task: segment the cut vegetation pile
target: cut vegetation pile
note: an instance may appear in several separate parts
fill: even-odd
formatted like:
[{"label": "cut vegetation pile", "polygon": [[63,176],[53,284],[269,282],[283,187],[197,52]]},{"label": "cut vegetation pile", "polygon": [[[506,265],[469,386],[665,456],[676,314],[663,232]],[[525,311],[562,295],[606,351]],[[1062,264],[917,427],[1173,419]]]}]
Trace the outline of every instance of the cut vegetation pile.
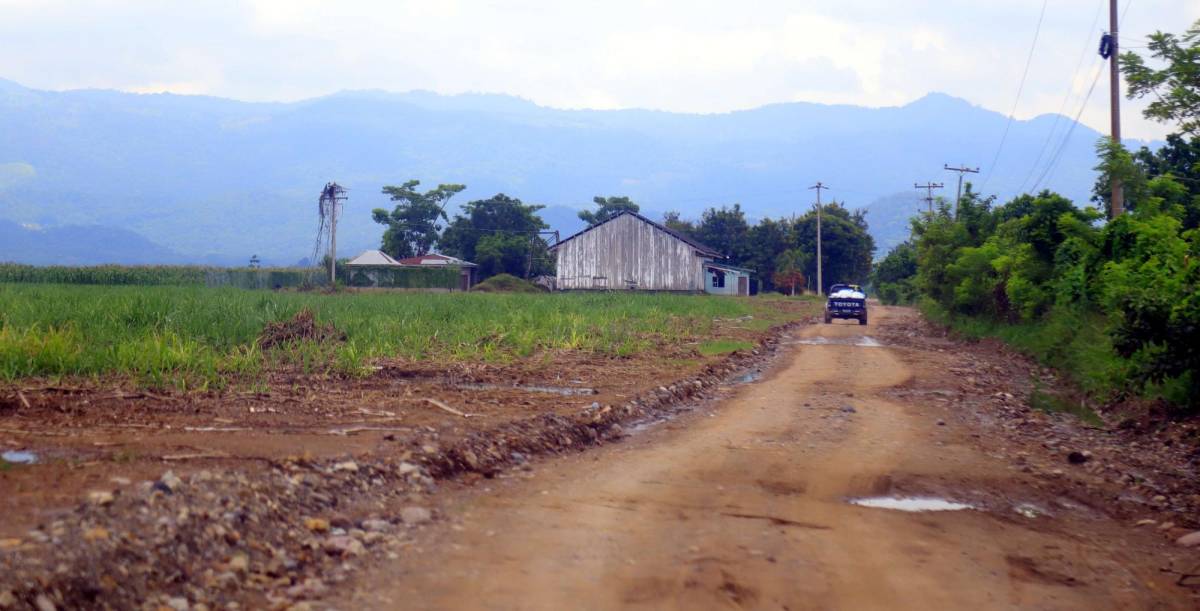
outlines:
[{"label": "cut vegetation pile", "polygon": [[338,330],[332,324],[318,322],[313,312],[305,307],[289,320],[285,321],[268,323],[257,341],[259,347],[264,350],[301,342],[325,343],[330,342],[345,342],[346,334]]}]

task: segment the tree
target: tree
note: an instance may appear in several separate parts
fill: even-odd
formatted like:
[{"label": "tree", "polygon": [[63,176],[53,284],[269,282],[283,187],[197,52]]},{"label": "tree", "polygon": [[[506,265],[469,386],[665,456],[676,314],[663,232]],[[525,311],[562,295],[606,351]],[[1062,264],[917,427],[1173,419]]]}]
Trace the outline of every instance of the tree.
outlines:
[{"label": "tree", "polygon": [[437,220],[446,220],[445,207],[451,197],[465,189],[465,185],[455,184],[440,184],[437,188],[421,193],[415,189],[420,184],[418,180],[410,180],[399,186],[384,186],[381,191],[397,204],[390,213],[381,207],[372,211],[373,220],[387,227],[382,238],[381,249],[394,258],[404,258],[428,254],[437,242],[442,227]]},{"label": "tree", "polygon": [[696,231],[695,225],[690,221],[682,219],[681,214],[676,211],[668,211],[663,216],[663,225],[669,229],[678,233],[694,238]]},{"label": "tree", "polygon": [[595,211],[584,210],[578,213],[579,218],[584,221],[591,227],[607,221],[624,212],[639,212],[640,207],[627,196],[617,196],[609,197],[595,196],[592,201],[600,207]]},{"label": "tree", "polygon": [[739,265],[746,261],[750,253],[749,236],[749,227],[739,203],[730,208],[723,205],[720,209],[710,208],[703,212],[700,223],[696,226],[694,236],[698,241],[722,253],[732,264]]},{"label": "tree", "polygon": [[[873,253],[875,249],[874,241],[868,230],[864,212],[860,210],[852,212],[837,202],[822,205],[822,254],[823,278],[826,285],[822,290],[833,284],[842,283],[866,284],[871,270]],[[792,233],[792,247],[813,255],[804,269],[807,278],[816,278],[816,256],[817,224],[816,211],[812,210],[795,221]]]},{"label": "tree", "polygon": [[552,272],[553,266],[546,253],[546,243],[538,237],[538,232],[548,227],[536,212],[544,207],[539,205],[527,205],[518,200],[500,193],[490,198],[469,202],[463,206],[462,213],[456,215],[442,235],[439,243],[444,253],[477,263],[482,278],[505,272],[519,277]]},{"label": "tree", "polygon": [[1200,135],[1200,21],[1196,21],[1182,36],[1160,32],[1150,35],[1148,46],[1151,57],[1165,64],[1163,68],[1157,70],[1147,66],[1143,58],[1135,53],[1129,52],[1121,54],[1121,67],[1129,87],[1128,98],[1142,98],[1152,94],[1155,98],[1143,112],[1144,117],[1166,123],[1176,123],[1182,131],[1194,136]]},{"label": "tree", "polygon": [[781,288],[787,287],[790,295],[795,296],[797,285],[802,285],[807,281],[803,271],[811,255],[792,248],[780,253],[773,262],[775,270],[771,276],[775,286]]},{"label": "tree", "polygon": [[891,305],[912,303],[918,297],[914,281],[918,270],[916,246],[909,239],[894,248],[874,267],[871,278],[871,283],[875,292],[884,303]]},{"label": "tree", "polygon": [[1091,199],[1105,210],[1109,219],[1113,218],[1111,206],[1111,186],[1114,179],[1120,181],[1124,197],[1126,210],[1135,210],[1147,197],[1147,181],[1145,173],[1125,147],[1107,137],[1103,137],[1097,141],[1096,148],[1099,164],[1094,168],[1098,173]]}]

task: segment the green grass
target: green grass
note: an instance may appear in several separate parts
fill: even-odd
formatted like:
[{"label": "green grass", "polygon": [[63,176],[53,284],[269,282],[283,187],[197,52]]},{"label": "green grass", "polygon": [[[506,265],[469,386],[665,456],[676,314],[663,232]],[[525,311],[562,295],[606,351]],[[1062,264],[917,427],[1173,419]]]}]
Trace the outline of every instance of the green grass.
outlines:
[{"label": "green grass", "polygon": [[697,349],[699,353],[705,356],[712,356],[726,354],[742,350],[754,349],[755,344],[749,341],[729,340],[718,339],[705,341],[700,344]]},{"label": "green grass", "polygon": [[[712,336],[715,320],[761,313],[771,302],[708,296],[632,293],[506,294],[385,293],[335,294],[254,291],[230,288],[99,286],[40,284],[0,284],[0,380],[39,377],[126,375],[148,385],[193,389],[220,387],[228,382],[260,379],[263,370],[281,364],[299,365],[304,371],[359,373],[374,359],[390,357],[452,361],[505,361],[554,350],[578,350],[613,356],[636,354],[662,342],[691,341]],[[345,343],[321,345],[297,344],[263,354],[254,343],[266,323],[288,319],[307,306],[321,322],[330,322],[347,335]]]}]

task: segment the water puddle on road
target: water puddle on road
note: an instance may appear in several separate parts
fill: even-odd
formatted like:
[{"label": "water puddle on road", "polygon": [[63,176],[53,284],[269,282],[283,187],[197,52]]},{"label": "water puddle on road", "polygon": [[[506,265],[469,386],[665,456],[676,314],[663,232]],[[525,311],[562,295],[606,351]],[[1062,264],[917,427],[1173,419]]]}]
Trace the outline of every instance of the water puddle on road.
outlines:
[{"label": "water puddle on road", "polygon": [[33,464],[37,462],[37,456],[35,453],[27,451],[6,451],[0,454],[0,460],[14,464]]},{"label": "water puddle on road", "polygon": [[730,381],[734,384],[746,384],[756,382],[762,378],[762,371],[750,371],[735,377]]},{"label": "water puddle on road", "polygon": [[955,511],[975,508],[971,505],[934,497],[869,497],[865,498],[849,499],[851,504],[872,508],[877,508],[911,512]]},{"label": "water puddle on road", "polygon": [[459,388],[475,390],[514,390],[538,393],[553,394],[564,396],[574,396],[593,395],[600,394],[595,389],[589,388],[582,388],[547,386],[505,385],[501,384],[477,383],[457,384]]},{"label": "water puddle on road", "polygon": [[883,344],[877,340],[869,336],[830,338],[819,336],[811,337],[792,340],[793,341],[783,342],[787,345],[842,345],[862,347],[883,347]]}]

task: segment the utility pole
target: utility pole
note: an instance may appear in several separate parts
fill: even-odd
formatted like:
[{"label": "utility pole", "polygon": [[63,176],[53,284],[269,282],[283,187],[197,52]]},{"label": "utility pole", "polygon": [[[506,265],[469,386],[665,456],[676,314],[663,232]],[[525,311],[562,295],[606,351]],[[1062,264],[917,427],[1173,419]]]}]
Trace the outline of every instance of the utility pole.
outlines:
[{"label": "utility pole", "polygon": [[964,166],[962,167],[951,167],[944,163],[944,170],[959,172],[957,193],[955,207],[955,218],[958,218],[959,207],[961,199],[962,190],[963,176],[966,173],[979,173],[979,167],[972,169]]},{"label": "utility pole", "polygon": [[817,295],[824,295],[823,273],[822,250],[822,214],[821,191],[828,188],[819,181],[808,189],[815,189],[817,194],[817,201],[816,205],[817,211]]},{"label": "utility pole", "polygon": [[[1119,21],[1117,7],[1117,0],[1109,0],[1110,34],[1109,56],[1110,68],[1110,98],[1111,120],[1111,136],[1114,144],[1121,146],[1120,100],[1119,43]],[[1112,215],[1114,219],[1124,211],[1123,188],[1119,178],[1113,177],[1111,181],[1111,189]]]},{"label": "utility pole", "polygon": [[932,195],[932,190],[944,188],[944,184],[928,182],[927,184],[921,185],[914,182],[914,188],[919,189],[927,189],[927,196],[923,199],[927,201],[929,213],[932,215],[933,211],[932,206],[934,199]]},{"label": "utility pole", "polygon": [[[330,263],[329,270],[331,287],[336,286],[336,225],[340,207],[346,198],[346,190],[335,182],[331,182],[326,184],[322,191],[319,201],[319,213],[321,217],[321,226],[324,227],[326,219],[328,220],[330,252],[329,250]],[[319,227],[318,236],[318,250],[321,240],[321,230]],[[318,253],[314,252],[314,257]]]}]

